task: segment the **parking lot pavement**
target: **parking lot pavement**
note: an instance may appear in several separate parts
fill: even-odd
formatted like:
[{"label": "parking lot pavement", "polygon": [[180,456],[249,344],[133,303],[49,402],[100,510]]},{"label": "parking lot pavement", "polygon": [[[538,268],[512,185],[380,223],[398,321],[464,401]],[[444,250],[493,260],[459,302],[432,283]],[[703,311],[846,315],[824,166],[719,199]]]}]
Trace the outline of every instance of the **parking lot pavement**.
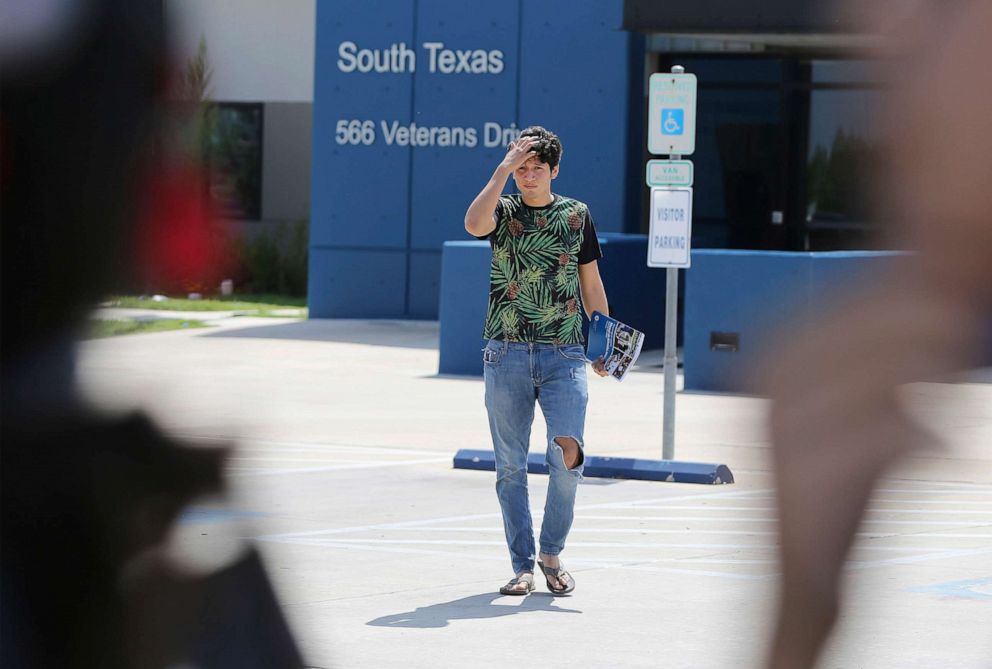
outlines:
[{"label": "parking lot pavement", "polygon": [[[480,379],[437,376],[437,323],[385,321],[288,321],[242,318],[221,321],[215,330],[169,332],[86,342],[80,353],[80,386],[96,405],[112,411],[142,406],[174,434],[203,444],[236,443],[227,474],[232,494],[225,505],[208,500],[186,512],[176,531],[177,552],[193,561],[222,557],[234,537],[252,537],[264,552],[269,572],[309,664],[315,667],[498,667],[520,661],[555,667],[756,667],[773,607],[777,574],[774,499],[763,425],[766,403],[760,398],[689,393],[678,395],[677,458],[728,464],[737,482],[720,486],[586,479],[579,489],[575,522],[563,560],[578,581],[573,596],[552,598],[541,582],[530,597],[500,597],[495,590],[511,576],[491,473],[451,469],[451,458],[458,447],[485,448],[489,442]],[[847,603],[823,667],[988,667],[992,644],[992,384],[914,384],[904,394],[921,420],[944,438],[946,450],[922,454],[891,473],[875,495],[847,569]],[[593,455],[660,456],[662,378],[650,351],[623,384],[591,378],[586,446]],[[547,478],[531,476],[531,505],[539,524]],[[538,420],[531,439],[534,450],[544,450],[544,425]]]}]

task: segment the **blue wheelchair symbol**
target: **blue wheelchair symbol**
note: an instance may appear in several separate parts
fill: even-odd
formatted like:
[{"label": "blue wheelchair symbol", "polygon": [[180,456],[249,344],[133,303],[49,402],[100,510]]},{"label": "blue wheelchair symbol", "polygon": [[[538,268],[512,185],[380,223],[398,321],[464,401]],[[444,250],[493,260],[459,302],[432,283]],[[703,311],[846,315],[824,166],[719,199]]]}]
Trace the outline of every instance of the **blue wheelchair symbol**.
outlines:
[{"label": "blue wheelchair symbol", "polygon": [[667,109],[663,108],[661,111],[661,129],[663,135],[681,135],[684,131],[684,109]]}]

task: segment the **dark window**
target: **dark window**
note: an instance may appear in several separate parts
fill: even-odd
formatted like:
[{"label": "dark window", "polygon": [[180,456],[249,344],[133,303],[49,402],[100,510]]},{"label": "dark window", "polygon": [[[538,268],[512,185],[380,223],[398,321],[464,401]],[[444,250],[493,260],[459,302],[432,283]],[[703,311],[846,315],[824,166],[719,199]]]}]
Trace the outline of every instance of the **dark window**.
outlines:
[{"label": "dark window", "polygon": [[815,61],[811,63],[812,87],[809,96],[809,123],[805,178],[805,248],[812,250],[826,250],[869,247],[877,231],[870,202],[884,130],[877,125],[875,113],[882,95],[879,89],[871,87],[866,65],[856,61]]},{"label": "dark window", "polygon": [[700,57],[684,57],[676,59],[688,72],[696,74],[700,85],[741,85],[752,86],[765,84],[778,86],[782,78],[782,65],[780,59],[766,58]]},{"label": "dark window", "polygon": [[220,215],[229,218],[258,220],[261,216],[261,180],[263,121],[263,105],[259,103],[222,103],[216,103],[214,121],[210,138],[209,160],[210,164],[210,192],[212,200]]},{"label": "dark window", "polygon": [[771,211],[781,209],[783,178],[783,124],[779,91],[745,88],[700,87],[697,104],[703,114],[697,114],[697,149],[694,155],[696,194],[694,201],[694,237],[702,233],[699,241],[708,245],[735,248],[777,248],[781,242],[774,235],[777,229],[770,226]]},{"label": "dark window", "polygon": [[880,147],[885,138],[873,114],[884,92],[872,77],[870,63],[852,60],[817,60],[791,55],[744,56],[685,54],[661,54],[658,70],[665,72],[676,63],[698,77],[696,153],[686,157],[694,162],[693,247],[789,250],[821,250],[871,248],[877,231],[870,200]]},{"label": "dark window", "polygon": [[687,72],[697,75],[698,85],[695,153],[686,157],[694,162],[693,247],[780,249],[786,246],[786,232],[781,222],[786,203],[787,173],[788,111],[784,105],[786,65],[783,59],[771,57],[673,56],[669,59],[662,58],[661,67],[665,72],[674,64],[684,65]]}]

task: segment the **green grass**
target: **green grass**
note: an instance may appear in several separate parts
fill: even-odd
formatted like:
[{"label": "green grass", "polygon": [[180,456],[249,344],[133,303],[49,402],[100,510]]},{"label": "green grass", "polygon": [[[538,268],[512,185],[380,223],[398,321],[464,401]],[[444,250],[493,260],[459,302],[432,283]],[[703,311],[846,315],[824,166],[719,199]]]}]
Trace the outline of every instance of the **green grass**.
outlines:
[{"label": "green grass", "polygon": [[298,312],[290,316],[307,317],[305,298],[290,297],[270,294],[253,295],[216,296],[208,299],[192,300],[172,296],[162,301],[154,301],[149,298],[140,298],[136,296],[113,296],[103,305],[111,307],[148,309],[172,311],[233,311],[246,312],[245,315],[286,317],[287,315],[272,313],[277,310],[293,309]]},{"label": "green grass", "polygon": [[199,320],[163,319],[150,321],[122,320],[93,320],[86,338],[95,339],[123,335],[167,331],[171,330],[210,327]]}]

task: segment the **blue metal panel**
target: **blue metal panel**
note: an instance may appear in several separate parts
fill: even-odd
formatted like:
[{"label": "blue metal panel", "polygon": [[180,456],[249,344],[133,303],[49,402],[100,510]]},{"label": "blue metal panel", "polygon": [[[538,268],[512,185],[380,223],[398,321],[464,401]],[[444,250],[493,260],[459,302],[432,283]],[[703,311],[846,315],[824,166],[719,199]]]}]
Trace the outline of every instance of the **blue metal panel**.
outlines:
[{"label": "blue metal panel", "polygon": [[[375,0],[344,7],[335,3],[318,3],[316,26],[310,292],[312,316],[431,318],[437,311],[436,254],[444,240],[463,238],[463,213],[503,155],[506,139],[499,130],[519,130],[521,112],[561,133],[566,142],[566,179],[555,189],[588,201],[601,231],[623,230],[631,46],[635,37],[619,31],[622,0],[595,0],[495,3],[452,0]],[[446,49],[503,52],[499,73],[442,73],[439,59],[432,63],[430,43],[443,43]],[[413,62],[387,72],[347,72],[347,51],[340,50],[345,42],[354,42],[353,48],[385,50],[399,43],[414,53]],[[424,128],[461,128],[472,131],[475,146],[416,146],[387,139],[387,129],[414,127]],[[388,287],[368,288],[365,281],[340,282],[345,267],[364,267],[360,259],[377,250],[397,250],[405,256],[402,274],[389,262],[388,280],[379,276],[372,283],[388,282]],[[338,121],[373,121],[374,141],[369,145],[337,141]],[[519,94],[521,73],[527,77],[523,100]],[[318,267],[333,255],[337,267]],[[350,291],[346,296],[331,294],[340,288]],[[317,283],[334,278],[336,287]],[[396,311],[398,295],[404,306]]]},{"label": "blue metal panel", "polygon": [[310,272],[308,302],[311,318],[403,318],[405,314],[405,282],[407,257],[403,251],[367,251],[320,249],[311,249]]},{"label": "blue metal panel", "polygon": [[[692,266],[687,273],[685,308],[685,339],[683,348],[686,390],[758,392],[753,375],[762,361],[774,359],[774,347],[785,337],[805,326],[847,288],[869,280],[871,273],[882,270],[897,252],[866,252],[798,253],[707,249],[692,251]],[[715,331],[739,334],[739,351],[710,350],[710,334]]]},{"label": "blue metal panel", "polygon": [[[521,28],[520,106],[519,123],[523,126],[535,124],[546,126],[561,137],[565,149],[560,173],[554,191],[588,202],[599,231],[624,231],[626,172],[628,141],[628,104],[640,104],[640,94],[632,98],[629,88],[629,54],[631,34],[621,31],[623,0],[525,0]],[[640,153],[640,146],[630,148]]]},{"label": "blue metal panel", "polygon": [[[384,0],[348,4],[346,9],[338,3],[317,2],[313,123],[313,154],[314,168],[311,205],[311,245],[325,245],[406,248],[409,200],[410,148],[385,144],[379,124],[382,119],[396,120],[406,125],[411,122],[413,81],[410,73],[343,72],[338,66],[340,44],[353,41],[358,48],[383,49],[400,42],[415,50],[413,3]],[[335,138],[339,120],[373,120],[377,137],[373,145],[338,144]]]},{"label": "blue metal panel", "polygon": [[[584,477],[646,480],[682,483],[711,484],[728,484],[734,482],[733,474],[726,465],[718,464],[626,458],[587,456],[583,472]],[[466,449],[460,449],[454,457],[453,468],[487,471],[495,471],[495,459],[493,451]],[[528,473],[547,474],[549,469],[543,454],[534,453],[528,456]]]},{"label": "blue metal panel", "polygon": [[463,223],[465,210],[490,177],[505,153],[505,143],[498,141],[491,147],[493,137],[485,132],[488,123],[507,129],[515,124],[517,95],[518,3],[474,3],[461,0],[420,0],[418,9],[417,32],[419,43],[443,43],[446,48],[458,50],[499,50],[503,52],[502,70],[499,74],[430,73],[429,53],[424,52],[423,67],[419,64],[415,79],[415,120],[418,125],[471,128],[476,131],[477,143],[475,147],[419,147],[414,150],[411,202],[411,248],[439,251],[444,240],[465,238]]},{"label": "blue metal panel", "polygon": [[812,254],[810,299],[816,301],[821,307],[826,306],[835,298],[848,289],[857,288],[864,289],[875,284],[875,276],[888,268],[889,262],[906,253],[900,252],[856,251],[843,251],[839,252],[816,253]]},{"label": "blue metal panel", "polygon": [[407,305],[408,317],[413,319],[434,320],[438,319],[438,299],[441,277],[441,253],[437,251],[415,251],[410,253],[410,271],[408,279],[408,287],[409,293]]},{"label": "blue metal panel", "polygon": [[[771,342],[772,334],[780,324],[796,319],[804,323],[807,313],[810,268],[808,254],[705,249],[692,252],[692,267],[686,272],[685,317],[683,353],[686,390],[748,391],[754,387],[750,374]],[[711,332],[738,333],[739,351],[710,350]]]}]

